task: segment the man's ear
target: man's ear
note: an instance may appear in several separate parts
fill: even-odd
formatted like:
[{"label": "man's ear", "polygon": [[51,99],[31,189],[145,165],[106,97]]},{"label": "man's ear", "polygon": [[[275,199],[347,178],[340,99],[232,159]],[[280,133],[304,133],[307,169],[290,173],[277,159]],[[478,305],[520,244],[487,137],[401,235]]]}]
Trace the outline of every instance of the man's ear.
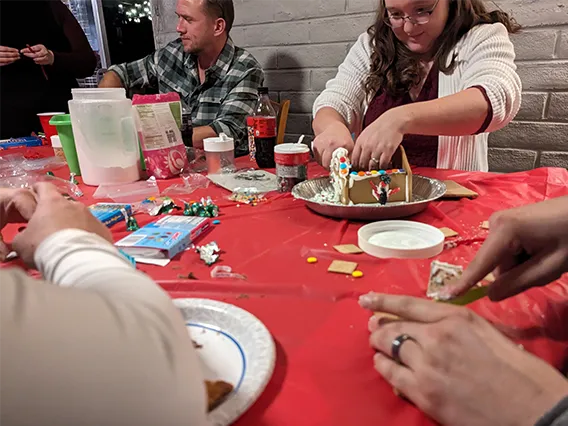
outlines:
[{"label": "man's ear", "polygon": [[215,21],[215,25],[214,34],[215,36],[219,36],[223,34],[224,33],[226,28],[226,24],[225,20],[221,18],[217,18]]}]

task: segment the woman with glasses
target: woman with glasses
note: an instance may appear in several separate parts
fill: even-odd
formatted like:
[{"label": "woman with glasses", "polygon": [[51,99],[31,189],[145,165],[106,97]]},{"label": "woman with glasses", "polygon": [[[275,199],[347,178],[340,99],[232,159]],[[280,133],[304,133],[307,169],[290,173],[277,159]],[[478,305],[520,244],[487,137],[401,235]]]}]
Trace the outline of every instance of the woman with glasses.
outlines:
[{"label": "woman with glasses", "polygon": [[503,11],[488,11],[482,0],[380,0],[376,22],[355,43],[334,79],[330,80],[315,102],[313,127],[316,137],[312,146],[317,159],[325,167],[329,166],[333,151],[341,146],[351,153],[352,163],[361,170],[382,169],[387,168],[393,154],[402,142],[411,165],[461,170],[488,171],[487,152],[488,133],[506,126],[517,114],[521,101],[521,82],[516,72],[514,48],[508,36],[521,28]]}]

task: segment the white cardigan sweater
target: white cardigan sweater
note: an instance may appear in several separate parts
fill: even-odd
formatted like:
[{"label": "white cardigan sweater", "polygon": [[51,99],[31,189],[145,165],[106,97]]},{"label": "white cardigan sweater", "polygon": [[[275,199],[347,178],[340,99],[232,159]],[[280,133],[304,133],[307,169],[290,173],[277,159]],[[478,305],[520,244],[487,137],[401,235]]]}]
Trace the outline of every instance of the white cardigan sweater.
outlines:
[{"label": "white cardigan sweater", "polygon": [[[457,93],[473,86],[481,86],[485,89],[493,110],[493,118],[485,133],[476,135],[462,136],[439,136],[437,168],[474,171],[487,171],[488,133],[506,126],[517,114],[521,103],[521,82],[516,70],[514,49],[504,25],[496,23],[479,25],[475,27],[462,37],[455,47],[457,66],[451,74],[439,73],[438,98]],[[364,84],[370,69],[372,48],[370,36],[366,32],[360,36],[344,61],[339,67],[337,75],[327,83],[326,88],[315,101],[313,108],[314,116],[321,108],[330,107],[336,110],[344,119],[353,133],[358,134],[361,130],[363,119],[368,106],[368,100],[365,93]]]}]

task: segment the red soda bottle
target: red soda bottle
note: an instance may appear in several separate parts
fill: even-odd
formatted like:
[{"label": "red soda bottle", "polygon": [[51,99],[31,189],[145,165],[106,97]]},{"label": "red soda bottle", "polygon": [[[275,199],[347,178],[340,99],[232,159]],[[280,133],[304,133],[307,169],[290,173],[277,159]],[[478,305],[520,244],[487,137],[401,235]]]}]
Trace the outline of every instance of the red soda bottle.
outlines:
[{"label": "red soda bottle", "polygon": [[271,104],[268,88],[264,87],[258,88],[259,98],[254,114],[254,132],[255,158],[259,168],[275,168],[274,149],[277,140],[276,119],[277,114]]}]

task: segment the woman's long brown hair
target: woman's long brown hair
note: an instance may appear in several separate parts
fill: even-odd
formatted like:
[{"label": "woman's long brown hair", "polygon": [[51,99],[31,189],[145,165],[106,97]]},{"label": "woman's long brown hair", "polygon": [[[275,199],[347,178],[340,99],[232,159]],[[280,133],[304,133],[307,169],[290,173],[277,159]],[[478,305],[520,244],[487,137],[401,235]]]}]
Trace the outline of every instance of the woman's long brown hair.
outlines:
[{"label": "woman's long brown hair", "polygon": [[[380,0],[376,22],[368,30],[371,40],[372,49],[370,73],[365,83],[366,96],[370,99],[379,91],[384,91],[393,96],[397,96],[408,92],[412,86],[419,84],[422,77],[422,67],[419,58],[397,39],[391,27],[386,24],[387,14],[384,0]],[[502,23],[511,34],[519,31],[521,27],[506,13],[501,10],[489,11],[485,6],[483,0],[450,0],[448,19],[444,30],[436,42],[432,59],[440,71],[447,74],[453,71],[456,65],[455,55],[448,64],[447,59],[458,41],[470,30],[477,25],[491,23]]]}]

